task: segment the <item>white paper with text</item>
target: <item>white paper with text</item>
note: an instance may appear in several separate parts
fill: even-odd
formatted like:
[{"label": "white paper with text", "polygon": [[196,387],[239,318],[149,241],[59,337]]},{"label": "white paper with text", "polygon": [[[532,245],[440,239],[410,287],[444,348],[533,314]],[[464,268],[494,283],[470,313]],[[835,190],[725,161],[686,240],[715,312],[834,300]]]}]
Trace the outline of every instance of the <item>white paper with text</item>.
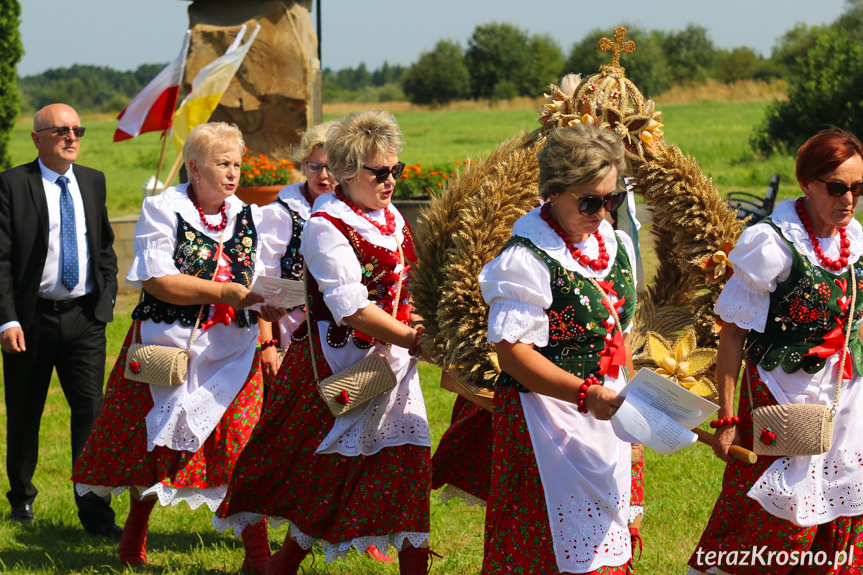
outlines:
[{"label": "white paper with text", "polygon": [[617,436],[626,441],[642,443],[661,454],[671,454],[696,442],[698,437],[690,430],[698,426],[718,410],[718,405],[692,393],[683,387],[647,368],[642,368],[628,383],[621,393],[626,399],[612,418],[612,426]]}]

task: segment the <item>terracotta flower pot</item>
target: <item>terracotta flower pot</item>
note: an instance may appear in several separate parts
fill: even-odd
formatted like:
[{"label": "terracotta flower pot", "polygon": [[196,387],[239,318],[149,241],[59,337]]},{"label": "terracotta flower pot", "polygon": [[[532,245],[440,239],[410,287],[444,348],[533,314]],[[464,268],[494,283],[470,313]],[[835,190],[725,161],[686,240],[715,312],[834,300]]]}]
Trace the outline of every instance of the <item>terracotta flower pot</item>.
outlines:
[{"label": "terracotta flower pot", "polygon": [[236,195],[245,202],[249,204],[255,204],[259,206],[264,206],[273,202],[284,185],[271,185],[267,186],[238,187]]}]

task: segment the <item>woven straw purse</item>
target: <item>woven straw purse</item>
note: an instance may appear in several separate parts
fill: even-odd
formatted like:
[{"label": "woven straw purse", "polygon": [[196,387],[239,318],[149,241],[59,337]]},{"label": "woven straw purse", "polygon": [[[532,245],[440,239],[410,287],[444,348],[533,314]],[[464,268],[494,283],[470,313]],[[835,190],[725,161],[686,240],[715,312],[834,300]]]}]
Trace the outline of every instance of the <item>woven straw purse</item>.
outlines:
[{"label": "woven straw purse", "polygon": [[[847,348],[851,331],[856,300],[856,281],[852,263],[851,270],[852,297],[849,309],[844,344],[842,349],[833,404],[829,407],[824,405],[808,404],[789,404],[775,405],[753,408],[751,412],[754,432],[753,450],[757,455],[780,456],[794,456],[817,455],[828,451],[832,444],[833,425],[841,389]],[[751,371],[746,377],[750,398],[753,398],[750,381],[752,376]]]},{"label": "woven straw purse", "polygon": [[[141,343],[132,343],[128,348],[126,365],[123,376],[128,380],[136,381],[152,385],[167,387],[179,386],[185,382],[187,372],[189,353],[197,334],[205,305],[201,305],[188,346],[185,350],[170,346],[154,345],[145,345]],[[136,322],[132,342],[138,340],[138,329],[140,322]],[[139,301],[139,305],[143,300],[144,290],[142,289]],[[219,254],[223,245],[222,237],[220,235]]]},{"label": "woven straw purse", "polygon": [[[307,305],[306,317],[309,343],[314,374],[320,397],[324,400],[333,416],[337,417],[358,408],[395,387],[398,382],[388,360],[391,344],[387,343],[385,355],[374,351],[361,360],[347,368],[320,381],[317,369],[312,336],[311,313],[312,303],[308,293],[308,269],[304,265]],[[397,287],[392,317],[396,317],[403,282],[400,280]],[[400,258],[404,261],[400,243],[398,246]]]}]

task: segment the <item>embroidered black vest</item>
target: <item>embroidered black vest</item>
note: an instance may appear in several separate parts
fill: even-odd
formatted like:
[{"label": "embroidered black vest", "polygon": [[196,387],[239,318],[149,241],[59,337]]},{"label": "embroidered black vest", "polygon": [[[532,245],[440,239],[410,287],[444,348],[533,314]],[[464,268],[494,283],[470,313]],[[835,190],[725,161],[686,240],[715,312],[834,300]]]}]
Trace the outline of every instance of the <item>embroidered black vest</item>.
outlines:
[{"label": "embroidered black vest", "polygon": [[858,323],[863,315],[863,261],[854,263],[856,278],[851,277],[850,268],[836,274],[811,263],[806,257],[802,256],[771,219],[767,218],[762,222],[770,224],[791,249],[792,261],[789,277],[785,281],[777,283],[776,289],[770,294],[770,304],[764,334],[750,329],[746,340],[750,359],[769,372],[781,365],[785,373],[794,373],[801,369],[810,374],[823,370],[826,358],[840,351],[845,338],[844,328],[848,313],[840,308],[839,302],[843,301],[846,307],[850,305],[852,280],[857,282],[857,295],[849,346],[856,374],[863,374],[863,346],[858,337]]},{"label": "embroidered black vest", "polygon": [[[280,261],[281,265],[281,279],[287,279],[301,281],[303,280],[303,257],[299,250],[301,244],[303,229],[306,222],[300,215],[289,207],[288,204],[281,199],[276,199],[290,215],[292,222],[292,236],[285,252]],[[298,308],[299,306],[293,308],[289,308],[288,311]]]},{"label": "embroidered black vest", "polygon": [[[181,215],[177,213],[177,245],[174,255],[174,263],[180,273],[209,280],[212,280],[216,267],[216,253],[218,249],[218,242],[188,224]],[[224,242],[223,248],[226,256],[231,260],[231,272],[233,276],[231,281],[249,287],[253,278],[257,235],[249,205],[245,205],[236,220],[233,236]],[[145,291],[143,300],[134,310],[132,316],[134,320],[151,320],[155,322],[173,323],[177,321],[188,327],[194,326],[201,305],[192,305],[186,306],[171,304],[160,300]],[[237,326],[245,328],[253,324],[248,310],[236,310]],[[201,323],[209,318],[210,306],[206,306],[202,315]]]},{"label": "embroidered black vest", "polygon": [[[530,250],[545,263],[549,271],[552,305],[546,310],[549,320],[549,343],[544,347],[537,347],[536,350],[556,365],[583,379],[591,375],[598,375],[600,353],[604,348],[604,339],[608,333],[604,324],[612,316],[603,303],[605,295],[586,278],[577,272],[567,270],[556,260],[525,238],[514,236],[504,246],[504,250],[513,245],[520,245]],[[600,283],[610,286],[617,294],[619,299],[617,309],[621,326],[624,330],[633,318],[636,305],[635,286],[627,253],[623,245],[618,240],[618,249],[610,271]],[[522,392],[530,391],[503,371],[497,382],[498,386],[513,385]]]}]

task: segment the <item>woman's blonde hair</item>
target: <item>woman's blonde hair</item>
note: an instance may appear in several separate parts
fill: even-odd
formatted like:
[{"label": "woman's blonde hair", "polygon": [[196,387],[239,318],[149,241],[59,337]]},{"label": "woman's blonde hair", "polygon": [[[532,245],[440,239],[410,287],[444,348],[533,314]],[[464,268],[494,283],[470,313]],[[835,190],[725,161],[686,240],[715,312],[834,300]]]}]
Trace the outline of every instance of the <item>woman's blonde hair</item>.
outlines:
[{"label": "woman's blonde hair", "polygon": [[378,158],[401,152],[403,145],[402,134],[395,118],[391,113],[383,110],[369,110],[349,114],[333,122],[327,132],[326,148],[328,163],[331,172],[338,183],[343,185],[346,178],[356,177],[362,167]]},{"label": "woman's blonde hair", "polygon": [[236,125],[223,122],[212,122],[197,125],[188,135],[183,147],[183,157],[187,173],[191,179],[190,161],[194,160],[198,165],[206,165],[216,150],[222,150],[228,148],[238,150],[241,155],[245,152],[245,145],[241,131]]},{"label": "woman's blonde hair", "polygon": [[538,156],[540,174],[539,179],[539,194],[546,201],[554,194],[583,187],[605,177],[613,167],[617,169],[618,175],[622,175],[626,168],[624,147],[621,141],[613,132],[592,125],[578,124],[574,126],[556,128],[552,130]]},{"label": "woman's blonde hair", "polygon": [[291,159],[296,169],[302,170],[304,161],[313,153],[316,148],[325,146],[327,139],[327,132],[333,122],[326,122],[311,127],[304,133],[299,143],[292,151]]}]

